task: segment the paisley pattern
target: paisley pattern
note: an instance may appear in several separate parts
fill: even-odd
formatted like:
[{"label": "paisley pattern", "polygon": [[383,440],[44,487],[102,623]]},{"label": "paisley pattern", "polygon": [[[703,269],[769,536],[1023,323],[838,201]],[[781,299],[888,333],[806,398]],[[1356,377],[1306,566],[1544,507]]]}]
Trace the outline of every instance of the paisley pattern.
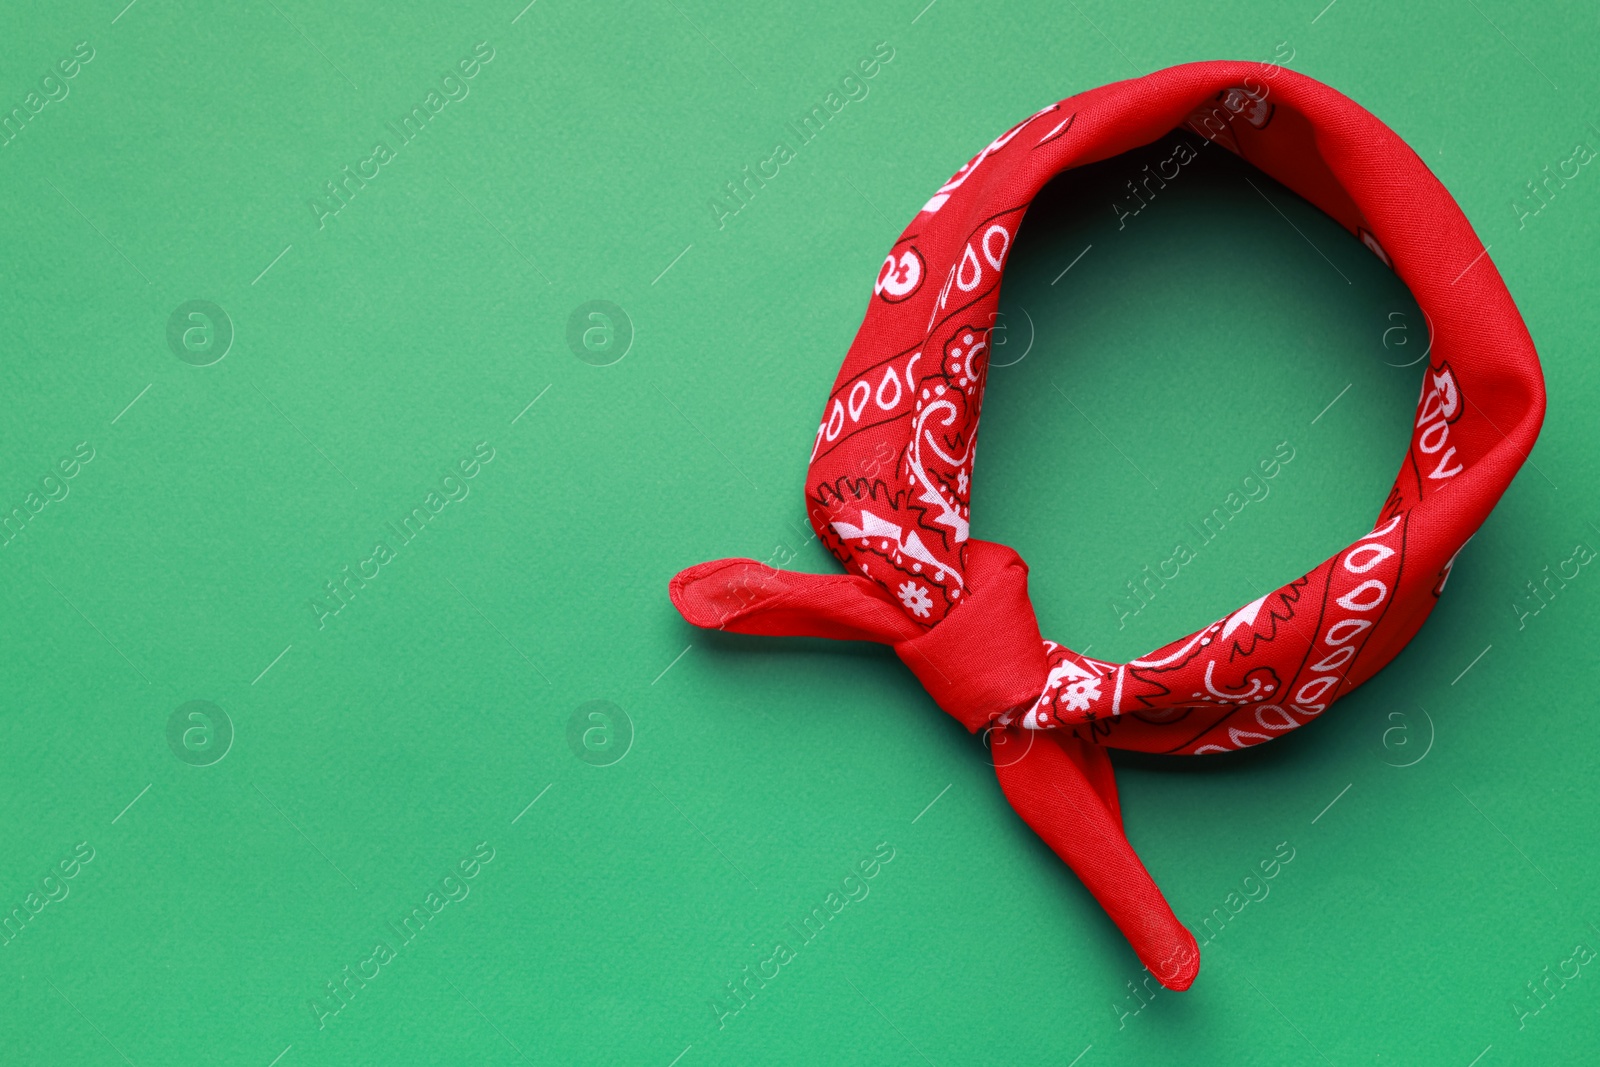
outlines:
[{"label": "paisley pattern", "polygon": [[[863,322],[826,402],[810,463],[807,510],[822,541],[847,567],[890,592],[919,626],[936,627],[969,595],[965,565],[977,434],[1002,276],[1021,221],[1039,188],[1062,169],[1111,154],[1102,98],[1111,86],[1043,108],[990,142],[935,191],[884,259]],[[1504,468],[1506,438],[1485,411],[1501,402],[1489,393],[1493,371],[1482,355],[1457,337],[1436,336],[1407,459],[1369,534],[1304,575],[1204,628],[1124,665],[1100,661],[1046,641],[1051,679],[1035,704],[1003,717],[999,724],[1038,730],[1063,729],[1100,744],[1158,752],[1202,754],[1253,746],[1310,721],[1392,658],[1427,615],[1461,546],[1477,524],[1444,519],[1450,507],[1432,509],[1418,524],[1424,506],[1497,451],[1492,466]],[[1129,149],[1181,123],[1236,153],[1319,205],[1401,275],[1431,269],[1421,248],[1397,265],[1378,236],[1394,228],[1386,217],[1367,218],[1350,180],[1359,167],[1336,168],[1318,151],[1311,106],[1296,101],[1305,80],[1282,70],[1265,76],[1248,64],[1207,64],[1235,68],[1239,82],[1204,92],[1199,102],[1125,139]],[[1532,382],[1520,410],[1499,413],[1531,445],[1544,404],[1536,359],[1522,331]],[[1505,485],[1479,487],[1465,508],[1482,518]],[[1443,357],[1454,351],[1483,383],[1470,382]],[[1488,263],[1489,290],[1504,292]]]}]

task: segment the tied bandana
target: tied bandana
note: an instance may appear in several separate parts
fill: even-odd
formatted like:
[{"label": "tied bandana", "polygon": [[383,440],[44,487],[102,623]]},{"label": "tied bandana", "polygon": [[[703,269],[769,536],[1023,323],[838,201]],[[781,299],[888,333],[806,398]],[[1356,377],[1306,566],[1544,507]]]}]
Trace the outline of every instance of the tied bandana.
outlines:
[{"label": "tied bandana", "polygon": [[[891,645],[940,707],[973,731],[989,730],[999,783],[1014,809],[1078,875],[1153,974],[1170,989],[1187,989],[1199,971],[1198,946],[1168,906],[1125,836],[1108,747],[1187,756],[1222,753],[1265,742],[1312,720],[1390,661],[1418,630],[1443,590],[1456,554],[1486,518],[1535,443],[1546,400],[1533,342],[1485,249],[1446,190],[1396,134],[1338,91],[1292,72],[1245,63],[1211,62],[1180,66],[1086,92],[1041,110],[993,140],[937,190],[895,243],[879,271],[866,315],[829,395],[810,459],[806,505],[815,530],[850,575],[783,572],[744,558],[687,568],[670,582],[672,602],[690,623],[741,633],[876,641]],[[1431,324],[1432,345],[1408,452],[1370,532],[1305,574],[1200,630],[1124,664],[1090,658],[1041,636],[1027,592],[1027,566],[1012,548],[969,537],[969,499],[975,440],[1002,274],[1020,224],[1034,196],[1055,174],[1148,144],[1181,125],[1235,153],[1337,219],[1405,281]]]}]

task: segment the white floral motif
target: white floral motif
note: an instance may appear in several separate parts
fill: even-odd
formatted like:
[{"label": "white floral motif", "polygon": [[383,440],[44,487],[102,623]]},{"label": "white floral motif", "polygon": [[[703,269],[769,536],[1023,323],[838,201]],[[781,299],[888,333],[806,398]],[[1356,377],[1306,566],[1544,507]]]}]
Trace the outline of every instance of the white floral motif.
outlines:
[{"label": "white floral motif", "polygon": [[1089,708],[1091,701],[1099,697],[1100,678],[1090,677],[1073,681],[1064,686],[1061,692],[1061,698],[1068,711],[1083,711]]},{"label": "white floral motif", "polygon": [[900,600],[907,610],[919,618],[925,618],[930,614],[932,607],[932,601],[925,588],[911,581],[907,581],[899,586],[897,591]]}]

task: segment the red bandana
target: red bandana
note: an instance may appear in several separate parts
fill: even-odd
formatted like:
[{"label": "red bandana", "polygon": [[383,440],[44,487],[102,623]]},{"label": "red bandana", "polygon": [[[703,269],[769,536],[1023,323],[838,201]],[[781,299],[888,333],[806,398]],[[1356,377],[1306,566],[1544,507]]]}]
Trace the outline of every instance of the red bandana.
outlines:
[{"label": "red bandana", "polygon": [[[1107,747],[1196,756],[1262,743],[1308,722],[1395,657],[1433,609],[1457,552],[1485,519],[1534,445],[1546,403],[1533,343],[1487,252],[1446,190],[1396,134],[1348,98],[1313,80],[1275,67],[1213,61],[1177,67],[1081,94],[1041,110],[992,141],[935,193],[903,233],[880,269],[868,310],[827,402],[810,463],[806,502],[815,531],[853,574],[821,576],[774,570],[752,560],[721,560],[686,569],[671,582],[673,604],[695,625],[744,633],[868,640],[890,644],[940,706],[973,731],[993,727],[998,780],[1017,812],[1081,878],[1149,968],[1168,988],[1187,989],[1199,970],[1198,947],[1173,914],[1125,837]],[[969,538],[969,491],[989,340],[1007,256],[1031,200],[1053,175],[1135,149],[1183,125],[1236,153],[1340,221],[1405,281],[1432,325],[1432,347],[1409,451],[1371,532],[1304,575],[1203,629],[1125,664],[1092,659],[1041,637],[1026,589],[1027,565],[1007,546]]]}]

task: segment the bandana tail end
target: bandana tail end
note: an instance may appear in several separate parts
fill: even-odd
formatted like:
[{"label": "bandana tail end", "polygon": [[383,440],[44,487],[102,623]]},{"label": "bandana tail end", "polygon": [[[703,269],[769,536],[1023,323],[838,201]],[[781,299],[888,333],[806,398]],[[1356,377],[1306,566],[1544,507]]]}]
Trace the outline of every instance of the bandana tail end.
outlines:
[{"label": "bandana tail end", "polygon": [[862,640],[891,644],[923,632],[882,588],[864,577],[839,574],[818,575],[778,569],[751,559],[735,558],[707,562],[682,570],[668,583],[671,600],[685,620],[698,627],[744,634]]},{"label": "bandana tail end", "polygon": [[1179,991],[1189,988],[1199,973],[1199,948],[1192,934],[1179,922],[1128,841],[1123,830],[1109,756],[1100,747],[1071,737],[1058,739],[1054,734],[1012,728],[1006,747],[1023,755],[995,765],[1003,793],[1021,817],[1079,877],[1132,947],[1138,958],[1166,988]]}]

